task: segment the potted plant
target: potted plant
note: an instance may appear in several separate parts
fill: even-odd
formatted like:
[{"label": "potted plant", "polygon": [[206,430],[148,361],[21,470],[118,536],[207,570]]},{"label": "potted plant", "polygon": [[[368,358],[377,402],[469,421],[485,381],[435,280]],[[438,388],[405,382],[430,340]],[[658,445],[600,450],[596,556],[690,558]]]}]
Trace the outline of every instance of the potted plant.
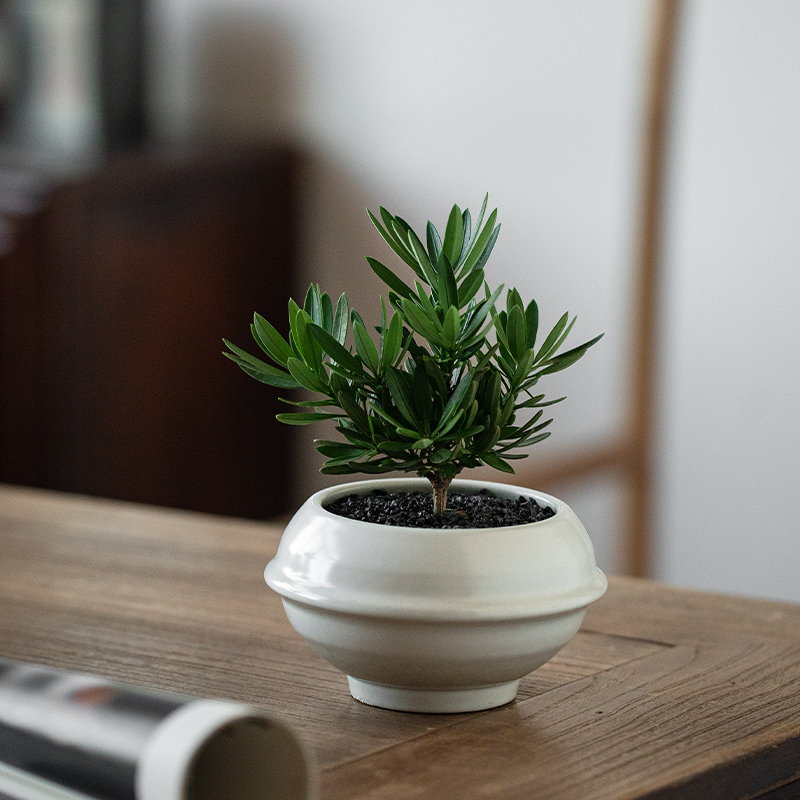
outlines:
[{"label": "potted plant", "polygon": [[460,712],[494,707],[513,700],[520,678],[552,657],[577,631],[588,605],[604,593],[607,580],[597,568],[590,540],[574,513],[559,499],[524,488],[455,478],[462,470],[484,464],[513,474],[512,461],[528,455],[520,450],[549,436],[543,410],[556,402],[537,392],[540,379],[574,364],[601,336],[567,350],[561,349],[575,321],[565,314],[539,343],[537,303],[525,304],[517,290],[489,289],[483,273],[499,232],[496,209],[487,217],[485,199],[478,218],[454,205],[442,236],[429,221],[424,242],[404,220],[381,207],[379,218],[368,212],[380,235],[411,272],[407,279],[372,257],[366,261],[388,288],[374,336],[343,294],[335,304],[317,285],[310,286],[302,308],[289,301],[289,340],[257,313],[250,330],[272,365],[225,340],[229,357],[255,379],[279,389],[307,389],[312,399],[285,399],[298,410],[277,416],[284,423],[300,425],[331,419],[342,440],[315,440],[316,448],[328,458],[321,470],[329,474],[402,472],[419,476],[368,480],[321,490],[308,499],[286,527],[277,555],[265,569],[266,582],[281,595],[290,622],[315,650],[347,674],[352,696],[366,703],[399,710],[430,712]]}]

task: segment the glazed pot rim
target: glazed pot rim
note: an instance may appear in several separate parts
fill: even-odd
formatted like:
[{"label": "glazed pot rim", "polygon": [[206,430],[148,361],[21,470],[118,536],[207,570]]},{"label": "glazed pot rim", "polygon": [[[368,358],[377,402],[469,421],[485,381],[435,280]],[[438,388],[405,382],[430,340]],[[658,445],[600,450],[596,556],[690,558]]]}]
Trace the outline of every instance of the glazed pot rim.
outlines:
[{"label": "glazed pot rim", "polygon": [[478,532],[516,530],[534,525],[539,526],[564,515],[564,503],[557,498],[542,492],[525,487],[484,480],[455,478],[449,488],[449,492],[460,492],[464,494],[476,494],[482,490],[489,490],[501,497],[527,496],[556,511],[554,515],[546,519],[509,526],[493,526],[478,528],[430,528],[415,526],[391,525],[354,519],[331,512],[325,506],[334,501],[352,494],[364,495],[376,489],[404,492],[421,491],[425,492],[431,489],[430,483],[426,478],[414,477],[398,477],[396,478],[378,478],[346,482],[319,490],[309,497],[306,502],[312,505],[316,511],[348,522],[356,526],[367,526],[378,525],[382,528],[440,534],[465,534],[471,532]]}]

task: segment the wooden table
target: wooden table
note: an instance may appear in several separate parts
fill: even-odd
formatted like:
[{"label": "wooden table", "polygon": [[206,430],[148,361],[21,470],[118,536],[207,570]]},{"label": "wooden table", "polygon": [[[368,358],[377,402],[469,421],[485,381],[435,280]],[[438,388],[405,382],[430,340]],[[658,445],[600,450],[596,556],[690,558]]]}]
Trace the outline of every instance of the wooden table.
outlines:
[{"label": "wooden table", "polygon": [[435,716],[391,712],[362,705],[349,697],[345,678],[316,656],[287,624],[279,599],[264,584],[261,571],[280,540],[279,526],[0,486],[0,655],[202,696],[225,698],[260,705],[293,724],[315,754],[322,798],[525,798],[574,800],[800,798],[800,607],[679,590],[640,580],[613,578],[607,595],[591,608],[581,631],[561,653],[523,681],[515,704],[476,714]]}]

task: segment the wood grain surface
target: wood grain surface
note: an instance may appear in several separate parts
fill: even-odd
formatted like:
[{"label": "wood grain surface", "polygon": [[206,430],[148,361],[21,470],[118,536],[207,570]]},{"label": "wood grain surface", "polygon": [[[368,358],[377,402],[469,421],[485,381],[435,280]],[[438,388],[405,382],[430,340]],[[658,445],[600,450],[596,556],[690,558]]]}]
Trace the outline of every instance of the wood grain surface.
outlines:
[{"label": "wood grain surface", "polygon": [[364,706],[349,697],[345,678],[313,653],[287,623],[279,598],[266,588],[261,572],[278,545],[281,529],[275,525],[0,486],[0,656],[87,672],[146,686],[253,703],[284,717],[310,746],[321,774],[321,798],[507,798],[634,799],[797,797],[790,782],[800,778],[800,607],[680,590],[637,579],[611,578],[608,594],[591,608],[580,632],[559,655],[523,680],[516,703],[492,711],[459,715],[404,714]]}]

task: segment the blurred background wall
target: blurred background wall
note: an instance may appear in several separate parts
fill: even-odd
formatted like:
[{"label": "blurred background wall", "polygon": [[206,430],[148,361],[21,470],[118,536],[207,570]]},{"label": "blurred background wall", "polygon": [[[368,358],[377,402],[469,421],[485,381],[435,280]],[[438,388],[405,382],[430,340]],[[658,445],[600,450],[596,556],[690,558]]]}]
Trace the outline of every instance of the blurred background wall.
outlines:
[{"label": "blurred background wall", "polygon": [[[334,296],[343,291],[367,317],[377,289],[363,257],[390,258],[363,210],[383,205],[421,227],[429,217],[442,226],[452,203],[478,208],[487,190],[503,227],[489,267],[493,278],[537,298],[545,321],[552,324],[566,310],[578,314],[574,343],[605,330],[604,340],[575,368],[551,378],[549,392],[569,398],[554,410],[553,437],[535,448],[529,460],[544,465],[559,453],[584,451],[625,438],[629,415],[633,280],[640,215],[643,117],[652,20],[650,0],[502,0],[409,0],[392,4],[353,0],[151,0],[147,8],[147,104],[152,141],[167,148],[199,140],[231,145],[288,140],[305,154],[300,189],[300,272],[296,286],[317,282]],[[667,190],[660,296],[653,576],[679,585],[800,601],[800,455],[800,321],[800,92],[800,6],[792,0],[686,0],[680,19],[669,132]],[[559,494],[578,512],[596,543],[600,567],[615,573],[626,564],[620,538],[629,487],[614,470],[559,487]],[[294,503],[325,483],[311,439],[320,432],[303,429]],[[231,367],[230,381],[245,380]]]}]

